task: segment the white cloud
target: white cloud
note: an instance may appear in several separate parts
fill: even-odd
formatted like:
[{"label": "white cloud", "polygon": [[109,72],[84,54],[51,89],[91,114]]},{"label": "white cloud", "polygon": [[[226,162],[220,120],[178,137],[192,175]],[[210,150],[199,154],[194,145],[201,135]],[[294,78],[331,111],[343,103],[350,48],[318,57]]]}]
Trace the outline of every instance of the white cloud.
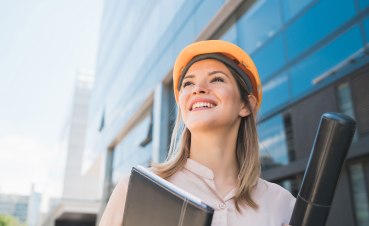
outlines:
[{"label": "white cloud", "polygon": [[46,201],[50,197],[60,197],[62,192],[63,179],[66,155],[65,144],[52,147],[48,147],[32,137],[8,136],[0,138],[0,184],[2,193],[11,194],[29,195],[31,190],[31,185],[36,183],[37,192],[43,192],[43,202]]}]

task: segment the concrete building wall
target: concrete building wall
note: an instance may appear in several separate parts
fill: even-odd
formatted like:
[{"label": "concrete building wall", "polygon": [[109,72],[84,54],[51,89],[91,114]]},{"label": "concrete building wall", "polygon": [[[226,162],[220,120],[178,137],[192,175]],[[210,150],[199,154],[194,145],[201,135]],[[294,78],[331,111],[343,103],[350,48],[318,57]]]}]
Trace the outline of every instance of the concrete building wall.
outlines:
[{"label": "concrete building wall", "polygon": [[63,194],[62,199],[83,200],[98,200],[98,182],[99,178],[97,177],[86,176],[82,174],[82,169],[83,153],[85,145],[87,120],[91,89],[91,84],[83,84],[86,83],[92,83],[89,81],[81,81],[78,77],[74,96],[69,137],[67,160],[65,170]]},{"label": "concrete building wall", "polygon": [[337,112],[338,110],[336,99],[336,92],[334,86],[331,86],[323,90],[317,92],[307,98],[296,104],[291,107],[292,119],[292,123],[294,134],[294,140],[296,151],[296,159],[300,159],[305,158],[310,156],[311,150],[322,115],[326,112]]}]

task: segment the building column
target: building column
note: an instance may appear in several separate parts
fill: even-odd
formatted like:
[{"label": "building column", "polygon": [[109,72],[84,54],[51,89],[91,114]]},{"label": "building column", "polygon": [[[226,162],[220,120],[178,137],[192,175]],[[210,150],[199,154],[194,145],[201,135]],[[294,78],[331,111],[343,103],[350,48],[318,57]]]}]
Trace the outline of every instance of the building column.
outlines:
[{"label": "building column", "polygon": [[97,214],[96,221],[96,226],[98,226],[100,222],[102,216],[104,212],[112,192],[114,188],[112,182],[112,175],[113,155],[113,150],[106,150],[103,154],[101,172],[101,189],[99,193],[100,193],[101,201],[100,208]]},{"label": "building column", "polygon": [[172,84],[165,85],[161,81],[155,88],[154,94],[153,113],[153,140],[152,161],[156,163],[164,162],[168,152],[169,148],[171,131],[171,127],[173,123],[173,117],[175,113],[175,108],[174,110],[175,103],[173,95],[173,91]]}]

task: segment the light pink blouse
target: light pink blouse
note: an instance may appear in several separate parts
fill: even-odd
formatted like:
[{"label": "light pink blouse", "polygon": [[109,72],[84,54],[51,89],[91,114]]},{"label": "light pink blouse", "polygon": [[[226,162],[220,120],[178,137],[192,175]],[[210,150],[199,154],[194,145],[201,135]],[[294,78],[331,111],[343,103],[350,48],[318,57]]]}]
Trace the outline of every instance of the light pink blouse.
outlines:
[{"label": "light pink blouse", "polygon": [[[241,207],[242,215],[235,210],[234,197],[238,188],[234,188],[224,199],[215,188],[213,171],[197,162],[189,158],[184,167],[170,178],[169,177],[168,181],[198,197],[206,204],[214,208],[214,213],[212,222],[212,226],[276,226],[288,225],[292,213],[295,202],[295,198],[286,190],[279,185],[259,179],[258,184],[252,190],[251,194],[253,199],[259,206],[257,210],[247,207]],[[100,222],[100,226],[118,226],[122,225],[123,214],[129,179],[130,174],[126,174],[122,178],[114,190]]]}]

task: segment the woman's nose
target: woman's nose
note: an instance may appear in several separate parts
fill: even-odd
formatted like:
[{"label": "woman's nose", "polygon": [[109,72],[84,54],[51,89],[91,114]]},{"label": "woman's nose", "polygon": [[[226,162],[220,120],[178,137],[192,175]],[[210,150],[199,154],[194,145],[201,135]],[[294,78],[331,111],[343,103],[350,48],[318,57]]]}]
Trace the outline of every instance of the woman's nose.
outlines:
[{"label": "woman's nose", "polygon": [[208,94],[209,92],[207,88],[204,84],[198,84],[193,88],[192,93],[193,95],[194,93],[194,95],[202,93],[203,94]]}]

